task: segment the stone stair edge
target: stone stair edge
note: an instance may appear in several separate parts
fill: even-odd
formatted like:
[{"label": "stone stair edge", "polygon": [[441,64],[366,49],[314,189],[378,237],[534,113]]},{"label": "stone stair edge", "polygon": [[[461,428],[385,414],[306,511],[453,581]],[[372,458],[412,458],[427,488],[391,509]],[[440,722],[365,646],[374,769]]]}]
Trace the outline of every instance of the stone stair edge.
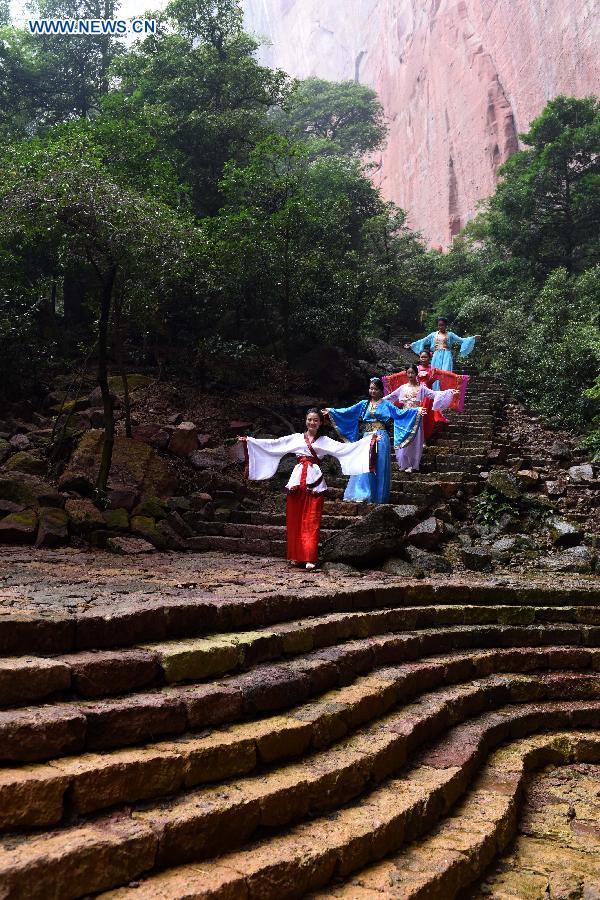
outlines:
[{"label": "stone stair edge", "polygon": [[190,636],[249,629],[313,615],[402,606],[450,605],[577,606],[597,603],[600,598],[600,586],[592,582],[587,588],[540,585],[517,585],[407,581],[364,588],[360,585],[330,591],[317,588],[314,593],[303,592],[301,599],[290,593],[276,593],[259,597],[224,599],[202,596],[196,599],[186,598],[147,602],[131,602],[120,607],[100,606],[85,612],[36,615],[5,610],[0,611],[0,655],[7,656],[68,653],[73,651],[132,646],[138,643]]},{"label": "stone stair edge", "polygon": [[[578,631],[553,628],[546,633],[509,626],[501,630],[488,629],[488,634],[469,632],[458,642],[457,632],[442,634],[435,630],[413,636],[387,635],[316,650],[298,660],[261,664],[246,672],[223,676],[220,681],[205,684],[177,685],[139,692],[133,695],[93,701],[76,700],[0,712],[0,760],[9,763],[37,762],[88,751],[107,750],[130,745],[146,740],[200,730],[290,708],[323,692],[350,682],[359,674],[456,649],[496,649],[512,647],[518,637],[521,648],[527,648],[532,636],[536,638],[536,647],[545,636],[547,649],[555,642],[585,652],[596,649],[582,644]],[[600,644],[600,627],[595,626],[593,643]],[[593,664],[597,663],[597,653],[592,653]],[[512,659],[523,659],[518,653]]]},{"label": "stone stair edge", "polygon": [[107,650],[82,650],[73,654],[0,658],[0,708],[18,708],[26,704],[45,702],[52,696],[73,695],[82,699],[101,699],[174,683],[197,682],[250,668],[256,664],[296,658],[303,653],[360,639],[397,635],[410,637],[417,633],[456,627],[462,635],[470,629],[503,628],[510,626],[527,626],[535,629],[563,626],[577,628],[600,625],[600,610],[593,606],[544,608],[501,606],[469,606],[437,605],[426,607],[391,607],[374,611],[367,610],[325,614],[254,629],[249,631],[219,632],[208,635],[187,636]]},{"label": "stone stair edge", "polygon": [[[596,729],[589,721],[597,714],[598,703],[572,702],[514,710],[514,722],[509,708],[502,729],[498,714],[489,713],[489,728],[482,739],[486,752],[471,746],[469,755],[458,768],[410,764],[403,778],[395,774],[406,763],[387,758],[382,767],[383,782],[373,784],[368,794],[362,795],[367,773],[357,776],[346,790],[356,802],[350,807],[341,807],[334,818],[328,813],[331,796],[324,797],[320,809],[318,800],[308,821],[293,824],[290,831],[251,843],[260,825],[272,829],[282,826],[275,807],[238,801],[237,817],[218,818],[210,832],[198,827],[199,813],[187,809],[188,822],[180,815],[172,824],[168,816],[153,821],[151,813],[149,830],[155,849],[154,863],[168,871],[155,874],[148,866],[135,874],[135,886],[100,895],[104,900],[178,898],[178,892],[164,893],[164,885],[175,879],[175,892],[182,889],[177,868],[191,862],[190,872],[199,875],[207,889],[213,872],[224,874],[239,887],[228,895],[236,898],[242,885],[250,888],[246,896],[255,900],[273,900],[280,897],[298,897],[330,881],[334,873],[343,876],[420,836],[447,814],[468,789],[471,776],[483,766],[492,749],[503,738],[517,738],[546,729],[553,732],[574,726],[580,731]],[[306,855],[328,855],[335,840],[340,857],[313,881],[316,867],[306,866]],[[306,815],[301,796],[290,801],[295,808],[284,813],[283,820],[288,822],[300,806],[303,819]],[[370,850],[356,853],[356,842],[367,839]],[[287,871],[280,872],[281,848],[286,850]],[[207,898],[211,893],[191,893],[188,886],[185,897]],[[228,849],[225,856],[214,856],[221,852],[226,833]],[[128,872],[115,887],[132,879]],[[377,836],[379,840],[378,852],[372,843]],[[146,865],[146,856],[140,853],[140,859]]]},{"label": "stone stair edge", "polygon": [[597,699],[600,685],[600,653],[551,649],[531,651],[527,662],[510,650],[483,651],[451,657],[434,657],[375,670],[288,711],[258,720],[244,721],[197,736],[185,735],[131,748],[86,753],[78,757],[64,757],[19,768],[0,770],[0,830],[57,825],[64,817],[64,800],[68,797],[70,814],[90,814],[118,804],[144,801],[189,787],[244,775],[263,765],[269,765],[335,744],[360,727],[397,707],[454,688],[460,693],[488,685],[492,693],[504,690],[506,702],[521,703],[559,700],[565,691],[570,699],[579,699],[588,692]]}]

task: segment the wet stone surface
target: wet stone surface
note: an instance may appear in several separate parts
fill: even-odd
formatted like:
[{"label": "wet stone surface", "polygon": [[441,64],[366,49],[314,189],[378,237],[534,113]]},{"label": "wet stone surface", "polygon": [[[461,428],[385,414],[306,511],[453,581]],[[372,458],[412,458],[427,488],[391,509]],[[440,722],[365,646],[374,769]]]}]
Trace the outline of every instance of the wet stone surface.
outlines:
[{"label": "wet stone surface", "polygon": [[488,575],[476,573],[453,576],[435,573],[420,581],[373,570],[359,572],[333,568],[309,572],[288,568],[284,560],[274,558],[222,553],[178,554],[155,554],[151,556],[119,557],[101,551],[87,552],[72,548],[55,549],[7,548],[0,550],[0,614],[17,612],[25,618],[48,614],[76,615],[109,605],[116,611],[122,608],[159,602],[211,599],[234,600],[289,596],[290,602],[325,592],[412,585],[422,591],[429,585],[436,587],[475,588],[479,586],[505,588],[574,589],[597,590],[599,579],[595,576],[549,574],[545,576]]},{"label": "wet stone surface", "polygon": [[527,900],[593,900],[600,897],[600,765],[580,763],[561,767],[552,766],[531,776],[526,786],[524,807],[521,815],[516,839],[507,852],[494,864],[487,876],[469,895],[474,900],[485,898],[521,898]]}]

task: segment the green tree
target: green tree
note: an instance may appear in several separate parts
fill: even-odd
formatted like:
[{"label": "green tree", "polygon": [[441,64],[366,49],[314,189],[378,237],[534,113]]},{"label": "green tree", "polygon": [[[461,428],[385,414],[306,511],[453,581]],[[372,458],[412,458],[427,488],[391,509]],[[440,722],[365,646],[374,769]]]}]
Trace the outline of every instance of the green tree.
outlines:
[{"label": "green tree", "polygon": [[562,267],[572,274],[600,262],[600,104],[597,98],[576,99],[559,96],[548,103],[541,115],[531,123],[528,132],[520,136],[527,148],[512,155],[500,170],[501,179],[496,192],[487,204],[487,210],[470,229],[474,237],[493,243],[514,257],[522,258],[535,276],[542,280],[553,268]]},{"label": "green tree", "polygon": [[316,78],[311,78],[295,83],[283,107],[275,113],[275,120],[281,132],[297,139],[310,139],[314,152],[361,156],[381,148],[385,140],[387,130],[383,109],[375,91],[363,85],[350,81],[335,83]]},{"label": "green tree", "polygon": [[392,204],[387,204],[381,213],[366,221],[363,228],[364,250],[361,267],[361,275],[371,300],[369,311],[364,323],[363,330],[366,335],[382,332],[387,334],[387,326],[400,320],[405,325],[414,327],[420,323],[421,312],[432,305],[436,298],[434,290],[434,255],[427,253],[419,235],[411,231],[406,224],[406,213]]},{"label": "green tree", "polygon": [[227,203],[220,213],[204,225],[214,252],[215,280],[222,284],[228,301],[228,312],[220,315],[222,325],[229,326],[230,334],[243,334],[286,359],[297,350],[313,343],[337,342],[348,345],[355,343],[370,301],[358,266],[363,247],[362,231],[365,221],[380,213],[383,207],[376,190],[355,161],[335,157],[312,160],[307,145],[276,136],[259,143],[245,167],[229,163],[221,186]]},{"label": "green tree", "polygon": [[[256,143],[272,131],[268,110],[282,100],[287,80],[283,73],[260,66],[255,58],[256,42],[243,32],[239,2],[232,0],[174,0],[165,10],[163,24],[157,35],[148,37],[116,64],[115,69],[121,80],[120,94],[122,119],[133,115],[147,122],[159,138],[160,150],[176,161],[178,176],[191,186],[192,205],[201,215],[212,214],[223,204],[218,185],[228,160],[243,164]],[[119,114],[115,99],[111,108],[113,115]]]},{"label": "green tree", "polygon": [[[90,298],[97,316],[96,345],[98,381],[102,393],[105,427],[102,457],[97,482],[98,496],[104,495],[110,470],[114,437],[114,409],[108,382],[111,324],[117,301],[120,319],[126,311],[138,318],[152,316],[151,307],[187,282],[193,283],[198,276],[199,242],[193,221],[179,217],[169,208],[118,185],[101,163],[101,152],[80,135],[68,132],[51,145],[31,142],[16,153],[0,184],[0,232],[26,269],[31,248],[43,246],[48,256],[53,256],[55,272],[75,260],[94,280]],[[33,277],[40,274],[36,267]]]},{"label": "green tree", "polygon": [[[92,117],[100,112],[101,98],[107,94],[110,86],[109,73],[113,60],[125,49],[121,39],[111,35],[72,35],[67,38],[59,35],[33,35],[24,30],[7,26],[2,31],[0,42],[0,96],[5,102],[0,105],[0,128],[13,137],[26,136],[71,119]],[[77,18],[114,18],[118,9],[118,0],[39,0],[31,6],[30,17]]]}]

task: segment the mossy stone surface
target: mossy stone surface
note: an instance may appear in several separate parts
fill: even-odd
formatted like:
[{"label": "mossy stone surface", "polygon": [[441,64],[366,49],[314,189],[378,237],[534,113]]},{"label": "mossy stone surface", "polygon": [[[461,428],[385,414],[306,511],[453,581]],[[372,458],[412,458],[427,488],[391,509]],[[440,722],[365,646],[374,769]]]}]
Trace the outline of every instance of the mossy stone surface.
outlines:
[{"label": "mossy stone surface", "polygon": [[27,509],[20,512],[11,513],[3,518],[0,522],[0,543],[33,543],[37,531],[38,519],[36,512],[31,509]]},{"label": "mossy stone surface", "polygon": [[131,516],[130,525],[132,533],[143,537],[158,549],[166,549],[168,545],[168,541],[165,536],[158,531],[156,527],[156,522],[154,518],[147,516]]},{"label": "mossy stone surface", "polygon": [[106,525],[110,530],[121,531],[125,531],[129,530],[129,517],[127,511],[123,508],[118,508],[113,510],[105,510],[102,514]]},{"label": "mossy stone surface", "polygon": [[19,451],[8,459],[3,467],[3,471],[8,472],[21,472],[33,475],[45,475],[47,467],[46,460],[37,458],[27,451]]},{"label": "mossy stone surface", "polygon": [[148,495],[138,504],[133,511],[134,516],[150,517],[156,519],[166,518],[169,511],[164,501],[153,495]]}]

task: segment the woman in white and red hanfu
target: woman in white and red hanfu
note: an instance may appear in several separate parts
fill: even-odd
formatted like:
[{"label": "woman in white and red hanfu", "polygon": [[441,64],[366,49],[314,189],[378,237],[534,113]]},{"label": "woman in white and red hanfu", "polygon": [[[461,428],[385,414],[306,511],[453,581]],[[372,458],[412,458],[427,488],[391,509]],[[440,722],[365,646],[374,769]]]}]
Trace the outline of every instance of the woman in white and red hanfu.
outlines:
[{"label": "woman in white and red hanfu", "polygon": [[262,480],[274,477],[281,459],[286,455],[293,454],[298,458],[286,487],[287,493],[286,520],[287,524],[287,556],[290,564],[314,568],[318,557],[318,546],[324,499],[328,490],[318,461],[329,454],[339,460],[343,474],[351,476],[370,472],[375,468],[377,436],[369,433],[358,441],[346,443],[336,441],[319,433],[324,420],[321,410],[314,408],[307,412],[305,434],[297,433],[277,439],[257,439],[250,437],[239,438],[245,449],[246,470],[244,475],[251,480]]},{"label": "woman in white and red hanfu", "polygon": [[[425,348],[419,355],[419,363],[417,369],[419,382],[432,389],[447,390],[454,389],[458,391],[454,396],[449,409],[456,412],[463,412],[469,380],[469,376],[439,369],[431,366],[431,352]],[[439,409],[434,410],[432,397],[423,398],[422,407],[426,411],[422,421],[424,446],[428,443],[436,427],[448,424],[448,420]],[[384,392],[387,396],[408,381],[406,369],[396,373],[383,376]],[[433,387],[437,382],[437,388]]]},{"label": "woman in white and red hanfu", "polygon": [[[431,399],[433,411],[446,409],[450,407],[455,397],[459,396],[459,391],[455,389],[436,391],[419,382],[417,365],[406,366],[407,381],[383,398],[405,409],[418,407],[422,409],[425,399]],[[420,424],[415,438],[408,445],[396,449],[396,460],[401,471],[411,472],[419,470],[424,444],[424,434],[423,429]]]}]

